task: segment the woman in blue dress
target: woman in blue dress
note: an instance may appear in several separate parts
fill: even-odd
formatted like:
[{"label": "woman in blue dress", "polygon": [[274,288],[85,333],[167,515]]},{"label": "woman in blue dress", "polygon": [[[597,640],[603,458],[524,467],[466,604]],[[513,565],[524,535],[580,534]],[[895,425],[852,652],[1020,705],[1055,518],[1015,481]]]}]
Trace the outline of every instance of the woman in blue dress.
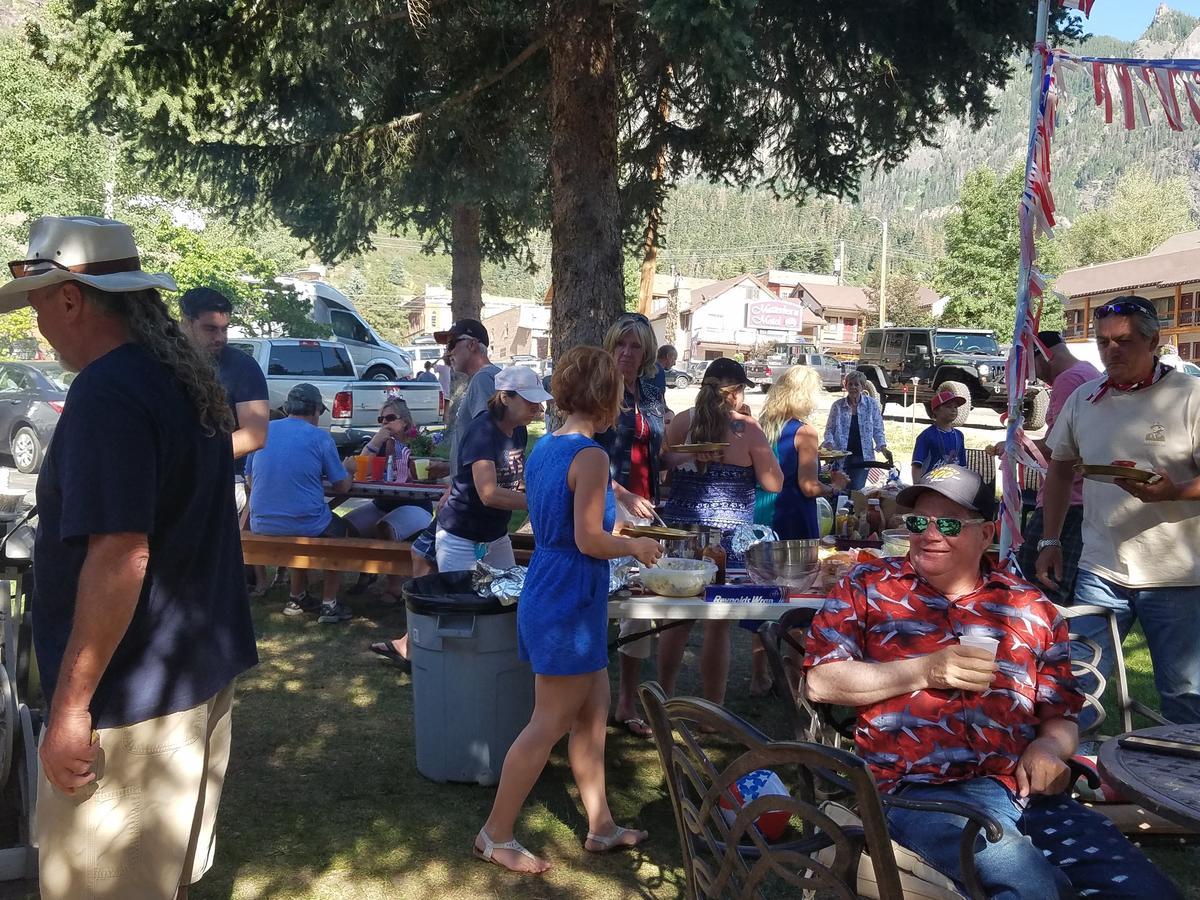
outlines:
[{"label": "woman in blue dress", "polygon": [[618,826],[613,819],[605,794],[604,752],[610,693],[607,671],[609,559],[633,555],[646,566],[662,555],[658,543],[650,539],[614,536],[615,502],[610,480],[608,455],[592,437],[612,425],[619,412],[624,383],[612,357],[599,348],[578,346],[556,361],[551,390],[560,413],[567,417],[561,429],[540,439],[525,469],[529,514],[537,543],[517,610],[519,650],[535,672],[535,707],[531,719],[507,753],[492,811],[473,843],[476,856],[514,871],[541,874],[550,866],[514,840],[514,822],[556,743],[569,732],[568,757],[589,822],[585,850],[597,853],[636,845],[648,837],[645,832]]},{"label": "woman in blue dress", "polygon": [[[815,369],[805,366],[792,366],[773,384],[766,399],[759,421],[783,472],[783,487],[777,494],[759,488],[756,499],[755,522],[770,526],[782,540],[819,539],[820,530],[817,497],[833,498],[849,484],[849,477],[839,469],[832,472],[830,486],[819,481],[819,439],[817,430],[807,422],[824,390],[821,380]],[[757,633],[758,622],[752,622],[755,633],[753,639],[750,694],[754,698],[766,695],[773,687],[760,637]]]},{"label": "woman in blue dress", "polygon": [[[756,485],[769,492],[778,492],[784,483],[781,469],[757,421],[739,410],[743,407],[745,387],[751,384],[741,364],[724,357],[710,362],[702,379],[694,408],[677,414],[668,430],[667,443],[672,447],[682,444],[719,442],[729,445],[720,452],[693,456],[695,462],[672,468],[670,497],[661,514],[671,524],[695,524],[720,528],[729,566],[738,568],[743,562],[730,551],[730,536],[736,525],[753,524]],[[703,697],[721,705],[724,700],[730,660],[730,621],[706,621],[700,664]],[[691,623],[662,632],[659,643],[659,679],[665,691],[672,695],[691,627]]]}]

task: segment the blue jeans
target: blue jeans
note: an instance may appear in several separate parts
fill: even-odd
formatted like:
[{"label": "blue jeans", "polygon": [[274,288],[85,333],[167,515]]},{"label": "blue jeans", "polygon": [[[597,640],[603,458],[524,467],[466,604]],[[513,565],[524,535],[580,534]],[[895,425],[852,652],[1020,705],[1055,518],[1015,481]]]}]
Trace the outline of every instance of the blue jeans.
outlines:
[{"label": "blue jeans", "polygon": [[[1075,605],[1095,605],[1114,610],[1122,641],[1136,620],[1141,622],[1153,664],[1155,684],[1161,699],[1162,715],[1176,724],[1200,724],[1200,586],[1144,589],[1131,589],[1110,582],[1088,571],[1080,571],[1076,582]],[[1095,641],[1103,649],[1099,668],[1107,679],[1115,666],[1115,650],[1112,646],[1106,621],[1098,616],[1086,616],[1072,620],[1072,631]],[[1080,719],[1081,731],[1089,725],[1095,714]],[[1182,552],[1190,552],[1191,548],[1177,548]]]},{"label": "blue jeans", "polygon": [[861,456],[856,455],[846,458],[847,467],[844,473],[851,479],[846,491],[861,491],[864,487],[870,470],[865,468],[849,468],[849,464],[854,463],[861,463],[865,461]]},{"label": "blue jeans", "polygon": [[[1052,864],[1020,829],[1023,813],[1006,787],[990,777],[941,785],[910,784],[902,788],[899,796],[910,800],[962,802],[989,814],[1003,826],[1003,838],[993,845],[981,833],[976,844],[976,866],[988,896],[994,900],[1048,900],[1074,898],[1076,894],[1067,876]],[[958,854],[964,819],[956,815],[890,808],[886,814],[893,839],[919,855],[928,863],[962,885]]]}]

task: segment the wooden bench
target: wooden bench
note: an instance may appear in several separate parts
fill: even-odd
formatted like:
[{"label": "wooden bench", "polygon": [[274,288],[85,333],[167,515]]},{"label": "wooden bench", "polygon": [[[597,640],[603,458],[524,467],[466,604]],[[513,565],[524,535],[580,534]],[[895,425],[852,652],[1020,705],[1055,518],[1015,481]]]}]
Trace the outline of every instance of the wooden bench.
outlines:
[{"label": "wooden bench", "polygon": [[404,576],[412,576],[410,543],[376,539],[356,538],[330,538],[260,535],[243,531],[242,546],[245,564],[294,568]]}]

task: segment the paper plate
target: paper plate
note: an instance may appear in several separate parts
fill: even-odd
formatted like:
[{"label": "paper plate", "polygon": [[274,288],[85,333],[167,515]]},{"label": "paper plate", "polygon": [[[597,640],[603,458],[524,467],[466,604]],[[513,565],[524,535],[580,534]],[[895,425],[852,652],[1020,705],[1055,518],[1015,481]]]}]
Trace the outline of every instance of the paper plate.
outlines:
[{"label": "paper plate", "polygon": [[1161,476],[1154,472],[1138,468],[1121,466],[1103,465],[1078,464],[1075,468],[1084,478],[1111,484],[1118,478],[1148,484],[1153,484],[1161,480]]},{"label": "paper plate", "polygon": [[828,450],[819,450],[819,458],[823,460],[829,460],[842,459],[850,456],[852,454],[848,451]]},{"label": "paper plate", "polygon": [[692,453],[696,454],[714,452],[721,450],[729,446],[729,442],[710,442],[708,443],[683,444],[668,447],[670,451],[682,453]]}]

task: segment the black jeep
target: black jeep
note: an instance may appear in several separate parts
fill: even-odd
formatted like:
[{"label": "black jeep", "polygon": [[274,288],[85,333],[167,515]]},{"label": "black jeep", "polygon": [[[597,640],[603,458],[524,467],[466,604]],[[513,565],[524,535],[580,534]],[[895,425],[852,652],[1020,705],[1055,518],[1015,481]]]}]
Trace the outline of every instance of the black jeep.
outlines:
[{"label": "black jeep", "polygon": [[[1005,358],[992,331],[957,328],[875,328],[865,332],[857,370],[867,376],[878,392],[882,403],[891,402],[909,404],[915,400],[924,404],[929,414],[929,400],[937,391],[948,390],[969,399],[973,407],[987,407],[1003,413],[1008,405],[1005,372]],[[1042,428],[1047,397],[1036,388],[1030,388],[1025,411],[1025,429]]]}]

